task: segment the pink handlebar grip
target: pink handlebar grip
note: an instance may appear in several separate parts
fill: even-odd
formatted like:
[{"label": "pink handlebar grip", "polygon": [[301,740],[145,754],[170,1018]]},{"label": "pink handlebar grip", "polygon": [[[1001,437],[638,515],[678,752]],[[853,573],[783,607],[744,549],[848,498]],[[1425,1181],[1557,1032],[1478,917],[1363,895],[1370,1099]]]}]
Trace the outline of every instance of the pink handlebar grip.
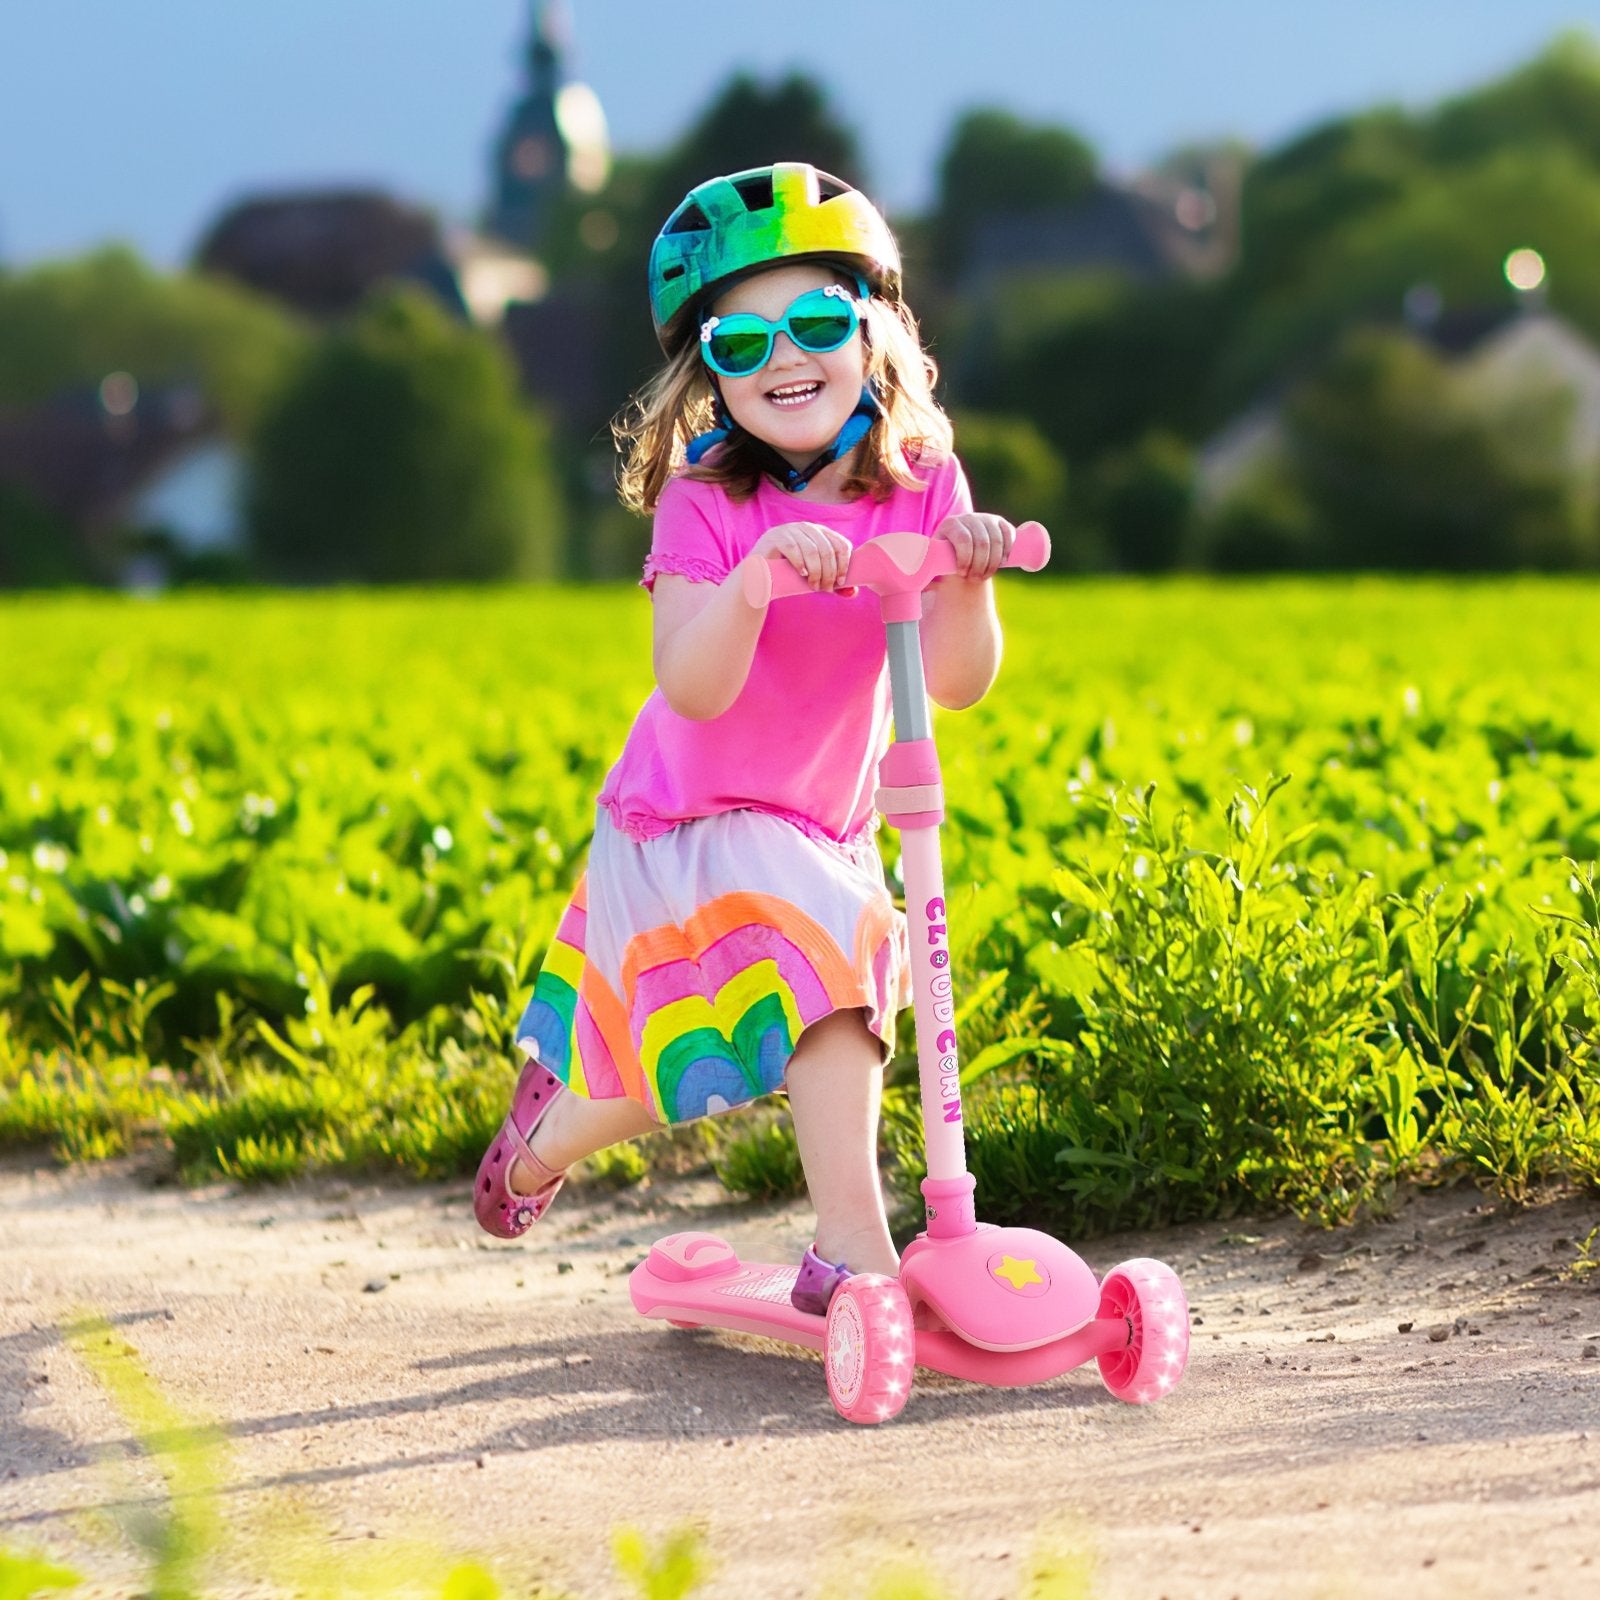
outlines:
[{"label": "pink handlebar grip", "polygon": [[[835,592],[868,588],[881,595],[922,591],[939,578],[955,571],[955,548],[946,541],[931,539],[914,532],[885,534],[857,548],[847,570],[848,585]],[[745,600],[759,610],[778,597],[813,592],[807,580],[782,556],[763,558],[749,556],[738,567]],[[1013,545],[1002,566],[1036,572],[1049,561],[1050,543],[1046,529],[1035,521],[1017,527]]]}]

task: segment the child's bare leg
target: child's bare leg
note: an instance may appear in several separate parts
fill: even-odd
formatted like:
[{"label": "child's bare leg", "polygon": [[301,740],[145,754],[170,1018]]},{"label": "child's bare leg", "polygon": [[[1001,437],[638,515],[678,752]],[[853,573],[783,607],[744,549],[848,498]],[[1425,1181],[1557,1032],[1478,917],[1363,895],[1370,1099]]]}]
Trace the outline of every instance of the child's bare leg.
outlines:
[{"label": "child's bare leg", "polygon": [[817,1218],[816,1250],[826,1261],[847,1264],[852,1271],[898,1274],[898,1257],[890,1237],[877,1164],[877,1143],[883,1070],[881,1046],[866,1025],[862,1010],[837,1011],[806,1029],[787,1067],[787,1088],[800,1156]]},{"label": "child's bare leg", "polygon": [[[534,1155],[557,1172],[604,1148],[639,1135],[660,1126],[641,1103],[628,1097],[591,1100],[572,1092],[559,1095],[537,1124],[529,1143]],[[507,1180],[513,1193],[526,1194],[537,1192],[542,1180],[535,1179],[520,1160],[514,1163]]]}]

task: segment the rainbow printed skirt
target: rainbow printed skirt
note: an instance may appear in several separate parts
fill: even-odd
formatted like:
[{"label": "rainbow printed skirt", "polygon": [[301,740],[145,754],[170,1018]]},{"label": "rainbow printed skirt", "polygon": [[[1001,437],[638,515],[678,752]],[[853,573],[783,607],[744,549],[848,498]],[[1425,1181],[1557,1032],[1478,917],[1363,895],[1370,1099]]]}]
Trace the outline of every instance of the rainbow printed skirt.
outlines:
[{"label": "rainbow printed skirt", "polygon": [[601,807],[587,866],[564,913],[517,1030],[518,1046],[587,1098],[637,1098],[661,1123],[678,1123],[742,1105],[781,1086],[789,1059],[805,1027],[839,1009],[862,1008],[869,1028],[892,1055],[896,1013],[912,1000],[905,922],[889,895],[875,839],[848,846],[812,837],[782,818],[744,809],[686,822],[655,839],[639,842],[620,831]]}]

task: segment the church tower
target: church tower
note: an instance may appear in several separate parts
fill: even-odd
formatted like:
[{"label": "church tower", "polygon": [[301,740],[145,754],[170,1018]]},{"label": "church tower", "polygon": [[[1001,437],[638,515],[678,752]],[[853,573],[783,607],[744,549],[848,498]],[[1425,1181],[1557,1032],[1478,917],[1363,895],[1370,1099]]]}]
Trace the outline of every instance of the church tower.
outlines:
[{"label": "church tower", "polygon": [[496,145],[492,196],[485,220],[485,231],[522,252],[540,253],[555,203],[569,186],[590,193],[602,188],[609,171],[609,151],[604,117],[597,98],[585,84],[567,81],[566,62],[570,33],[562,0],[533,0],[527,82]]}]

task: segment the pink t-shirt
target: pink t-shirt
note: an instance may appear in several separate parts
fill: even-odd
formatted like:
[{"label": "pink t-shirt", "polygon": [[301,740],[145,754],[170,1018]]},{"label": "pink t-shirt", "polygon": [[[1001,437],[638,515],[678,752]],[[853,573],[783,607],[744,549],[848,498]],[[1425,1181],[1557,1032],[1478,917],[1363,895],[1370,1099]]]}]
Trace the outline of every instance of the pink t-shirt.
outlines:
[{"label": "pink t-shirt", "polygon": [[[772,602],[765,618],[745,686],[731,707],[717,719],[696,722],[673,712],[658,687],[643,706],[599,796],[618,828],[637,840],[655,838],[686,820],[743,808],[772,813],[834,840],[851,841],[872,828],[877,765],[888,746],[891,716],[884,629],[878,597],[862,590],[848,600],[833,593],[806,594]],[[669,482],[658,505],[643,583],[648,590],[659,573],[678,574],[695,581],[719,582],[745,557],[768,528],[792,520],[814,520],[841,532],[855,547],[885,532],[919,531],[930,537],[946,517],[972,509],[970,490],[958,461],[951,457],[925,470],[922,492],[898,487],[887,499],[813,505],[765,480],[751,499],[737,503],[717,486],[681,477]]]}]

